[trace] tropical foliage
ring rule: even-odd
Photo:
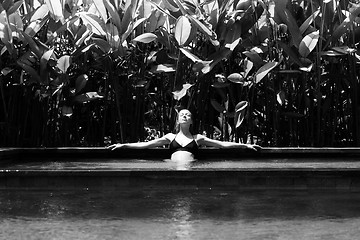
[[[181,107],[190,108],[196,118],[194,130],[214,138],[236,141],[258,143],[264,146],[358,146],[360,142],[359,85],[359,60],[358,45],[360,33],[360,6],[357,1],[337,0],[293,1],[279,0],[23,0],[0,0],[0,95],[0,146],[104,146],[110,142],[146,140],[159,136],[173,129],[177,109]]]

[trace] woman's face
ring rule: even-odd
[[[187,123],[192,124],[192,115],[190,111],[186,109],[181,110],[178,114],[178,120],[179,124],[183,124]]]

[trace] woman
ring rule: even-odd
[[[211,139],[204,136],[200,134],[193,135],[190,131],[190,127],[193,122],[192,115],[190,111],[186,109],[182,109],[178,114],[177,120],[177,124],[179,129],[177,134],[169,133],[160,138],[156,139],[146,142],[115,144],[108,146],[108,149],[114,150],[120,148],[126,148],[141,149],[148,148],[157,147],[169,144],[169,147],[172,151],[171,160],[178,161],[193,161],[195,157],[197,150],[200,145],[219,148],[245,148],[254,150],[256,151],[262,147],[255,145],[244,144],[232,142],[225,142]]]

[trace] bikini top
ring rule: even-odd
[[[186,151],[190,152],[195,155],[198,149],[198,145],[194,138],[191,142],[184,146],[182,146],[174,139],[176,139],[176,135],[175,137],[171,142],[169,146],[169,149],[172,150],[172,154],[173,153],[177,151]]]

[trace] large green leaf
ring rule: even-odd
[[[343,35],[349,33],[349,31],[352,25],[360,13],[360,7],[358,6],[356,6],[354,10],[351,11],[350,15],[347,16],[341,24],[336,27],[336,28],[332,33],[330,37],[327,41],[323,49],[326,49],[327,47],[330,43],[334,43],[340,39]]]
[[[119,34],[120,33],[122,33],[122,26],[120,17],[115,7],[112,5],[110,1],[104,0],[103,1],[103,2],[111,18],[111,21],[117,26]]]
[[[303,64],[305,65],[304,66],[299,68],[299,70],[306,72],[311,72],[313,69],[314,64],[312,63],[308,63],[308,65]]]
[[[198,29],[204,34],[207,39],[209,39],[211,43],[215,46],[219,46],[220,44],[217,38],[217,37],[216,33],[207,27],[206,25],[196,18],[190,15],[188,15],[188,16],[190,20],[197,28]]]
[[[185,4],[185,3],[179,1],[181,0],[174,0],[174,4],[175,2],[176,4],[179,8],[181,12],[184,16],[186,16],[190,14],[187,10]]]
[[[319,31],[315,31],[305,36],[302,40],[299,46],[299,53],[300,53],[302,57],[307,57],[313,50],[316,46],[318,42],[319,38]]]
[[[40,75],[42,80],[47,82],[48,79],[47,78],[48,71],[47,70],[47,65],[49,60],[54,54],[54,48],[52,48],[51,50],[45,51],[41,57],[40,62]]]
[[[231,74],[226,78],[230,81],[234,83],[238,83],[240,84],[244,82],[244,76],[242,74],[238,73],[233,73]]]
[[[137,0],[125,0],[125,4],[124,13],[122,20],[122,25],[125,26],[130,26],[130,25],[136,18],[136,14],[137,6],[139,1]],[[121,34],[125,34],[126,28],[122,30]]]
[[[2,0],[1,3],[2,6],[7,12],[13,4],[14,2],[14,0]]]
[[[235,9],[236,7],[236,10],[244,11],[248,9],[252,4],[251,5],[252,1],[253,0],[239,0],[237,3]]]
[[[280,41],[277,41],[277,43],[284,51],[290,58],[292,61],[301,67],[303,66],[303,64],[299,58],[298,54],[288,45]]]
[[[279,7],[277,4],[275,7],[275,14],[280,18],[282,22],[286,24],[289,30],[292,37],[292,40],[295,46],[298,48],[302,38],[300,30],[295,19],[292,15],[290,11],[288,9]]]
[[[248,34],[249,30],[252,28],[262,15],[264,10],[263,6],[260,4],[259,4],[255,6],[257,7],[249,7],[246,11],[242,16],[239,21],[241,30],[241,34],[240,36],[244,38],[244,36]]]
[[[85,26],[87,26],[88,29],[95,34],[103,36],[107,35],[106,34],[106,28],[104,22],[97,16],[93,14],[84,12],[79,12],[78,15],[82,20]]]
[[[219,11],[221,16],[219,17],[225,16],[229,10],[230,9],[234,9],[234,7],[232,5],[234,4],[234,0],[222,0],[224,1],[219,1],[220,7],[219,6]],[[212,0],[208,0],[210,1]]]
[[[137,19],[135,22],[131,22],[128,26],[126,30],[121,37],[121,43],[125,42],[125,41],[128,37],[137,27],[138,26],[145,21],[146,21],[146,18],[139,18],[141,19]]]
[[[73,110],[71,106],[68,106],[64,105],[63,107],[62,105],[61,112],[62,116],[69,117],[71,117],[73,114]]]
[[[184,48],[180,48],[180,51],[187,57],[192,61],[195,63],[197,62],[201,62],[202,60],[200,58],[193,54],[188,50]]]
[[[168,15],[160,11],[152,11],[148,19],[145,30],[147,32],[153,32],[155,31],[165,24],[168,19]]]
[[[28,34],[29,36],[34,37],[48,21],[49,17],[46,17],[41,20],[36,20],[31,22],[26,28],[24,32]],[[49,37],[49,41],[53,39],[52,37]],[[62,25],[65,26],[67,25]]]
[[[100,16],[106,24],[107,20],[107,14],[105,4],[103,0],[92,0]],[[109,1],[104,1],[107,2]]]
[[[106,25],[107,33],[107,40],[110,45],[113,49],[117,49],[120,45],[121,39],[119,35],[119,33],[117,28],[113,23],[109,23]]]
[[[109,53],[111,49],[111,44],[110,46],[109,41],[106,41],[100,38],[92,38],[92,39],[96,46],[98,46],[101,50],[101,51],[105,53]]]
[[[61,57],[60,57],[57,62],[57,67],[62,73],[66,73],[67,71],[67,70],[71,64],[71,57],[69,55],[65,55]]]
[[[83,74],[78,77],[77,78],[75,84],[75,94],[79,93],[86,85],[88,81],[88,76],[85,74]]]
[[[219,15],[219,3],[217,0],[213,0],[211,1],[205,1],[205,3],[203,6],[203,8],[207,16],[209,16],[209,18],[208,22],[212,25],[213,29],[216,29],[217,23],[218,25]]]
[[[194,72],[199,72],[203,74],[207,74],[208,73],[219,63],[223,60],[228,58],[229,57],[231,53],[230,49],[226,48],[221,48],[221,49],[215,52],[211,55],[209,56],[207,60],[203,61],[196,62],[193,66],[193,68],[192,68]]]
[[[175,27],[175,33],[174,31],[175,38],[180,46],[184,46],[189,41],[191,34],[192,27],[190,22],[189,19],[185,16],[180,16],[177,21]]]
[[[241,125],[244,119],[246,112],[246,107],[248,106],[248,102],[246,101],[240,101],[235,107],[235,116],[234,120],[235,126],[237,129]]]
[[[345,45],[344,46],[340,46],[334,47],[331,49],[334,50],[345,55],[347,54],[356,53],[357,51],[357,49],[351,48]]]
[[[47,5],[45,4],[43,4],[34,11],[31,16],[30,21],[31,22],[38,20],[40,20],[41,21],[44,17],[48,15],[49,11],[49,9]]]
[[[29,50],[23,54],[20,58],[18,58],[17,62],[20,62],[25,64],[31,66],[37,62],[37,58],[34,53],[30,50]]]
[[[199,61],[195,63],[194,64],[192,68],[193,71],[197,73],[206,74],[210,72],[214,66],[212,61]]]
[[[84,42],[87,39],[91,36],[91,33],[86,26],[82,25],[78,28],[78,30],[75,34],[74,39],[75,37],[75,46],[80,47]],[[109,32],[110,31],[106,32],[109,33]]]
[[[172,92],[173,94],[173,96],[175,100],[179,100],[183,98],[187,93],[189,89],[194,85],[187,83],[185,85],[184,83],[181,90]]]
[[[104,98],[103,94],[96,92],[86,92],[88,93],[81,94],[77,96],[74,97],[74,100],[75,102],[84,103]]]
[[[0,40],[5,44],[7,49],[10,53],[13,52],[13,48],[12,44],[13,40],[12,37],[12,33],[11,29],[9,25],[8,17],[6,11],[2,7],[0,3]]]
[[[22,68],[31,76],[30,81],[30,82],[34,82],[39,83],[41,82],[41,79],[37,71],[31,66],[24,63],[20,61],[17,61],[17,64]]]
[[[258,83],[273,69],[278,65],[278,62],[269,62],[267,63],[258,70],[255,75],[255,82]]]
[[[244,54],[244,55],[248,57],[251,61],[252,62],[258,67],[260,67],[265,64],[264,60],[261,57],[257,52],[253,51],[246,51],[242,53]]]
[[[319,9],[314,12],[304,21],[300,27],[300,30],[301,34],[304,34],[305,32],[311,25],[319,14],[320,13],[320,9]]]
[[[242,32],[241,25],[240,21],[235,21],[234,23],[230,25],[228,23],[227,28],[228,28],[226,33],[225,40],[224,44],[226,48],[230,49],[232,51],[234,50],[236,46],[240,43],[241,39],[241,34]]]
[[[20,31],[23,31],[24,25],[21,17],[19,13],[20,12],[14,12],[13,14],[9,15],[9,21],[10,27],[12,31],[12,33],[15,33],[17,37],[21,39],[21,36]]]
[[[157,35],[156,35],[152,33],[144,33],[140,35],[133,39],[133,41],[137,42],[148,43],[149,43],[156,40],[157,39]]]
[[[175,21],[176,19],[176,18],[170,14],[169,13],[166,9],[164,9],[155,2],[157,1],[152,0],[148,0],[151,5],[153,6],[159,11],[165,15],[166,15],[174,19]]]
[[[163,3],[166,9],[170,10],[172,12],[178,12],[179,10],[179,8],[176,3],[172,0],[163,0]]]
[[[27,34],[27,33],[24,32],[22,33],[25,40],[26,42],[24,43],[29,45],[32,52],[40,59],[42,57],[43,53],[39,47],[36,43],[34,39]]]
[[[282,90],[280,90],[277,94],[277,101],[281,106],[284,105],[286,99],[285,92]]]
[[[49,9],[50,15],[56,22],[60,20],[62,23],[64,19],[63,12],[63,6],[61,1],[57,0],[45,0],[45,4],[47,5],[48,9]]]
[[[252,69],[254,65],[255,64],[251,61],[247,59],[245,59],[244,62],[244,76],[242,77],[246,78]]]
[[[18,11],[23,3],[24,3],[24,0],[20,0],[15,2],[14,3],[7,11],[8,15],[10,15]]]
[[[156,73],[166,73],[175,72],[176,70],[176,66],[172,64],[159,64],[161,65],[157,65],[151,68],[151,72]]]
[[[0,74],[4,76],[5,76],[14,70],[14,69],[8,67],[4,67],[6,68],[1,69]]]

